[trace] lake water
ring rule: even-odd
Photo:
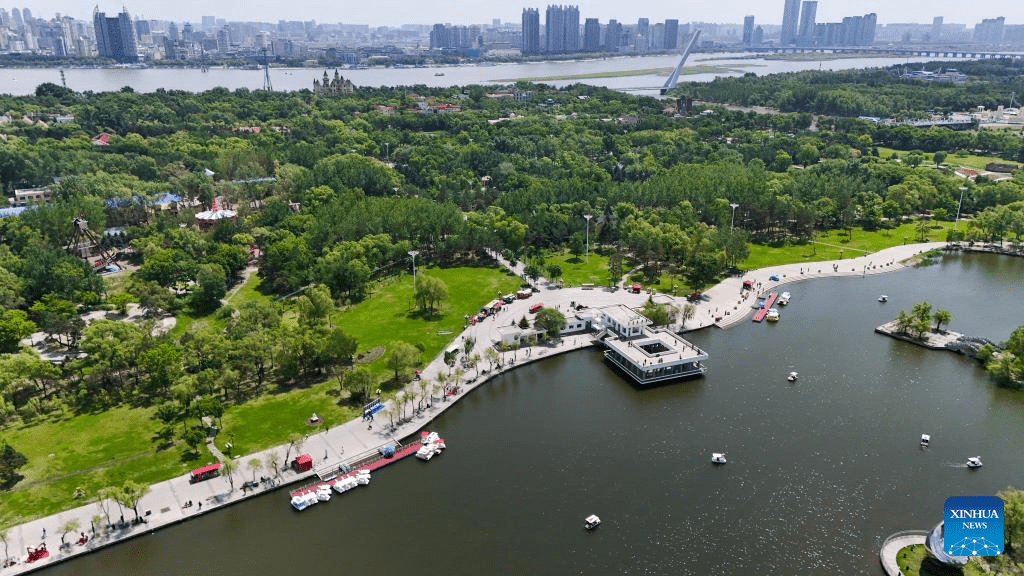
[[[539,78],[629,70],[672,69],[678,63],[679,55],[615,57],[609,59],[500,64],[492,66],[469,65],[422,68],[375,68],[363,70],[339,70],[343,76],[352,80],[355,85],[372,87],[401,85],[460,86],[471,84],[491,84],[519,78]],[[76,91],[115,91],[128,85],[138,92],[152,92],[160,88],[193,91],[203,91],[216,87],[262,89],[264,77],[263,71],[214,68],[205,73],[198,69],[64,68],[67,86]],[[812,69],[836,70],[887,66],[936,59],[932,58],[908,59],[904,57],[843,58],[832,60],[766,60],[745,54],[691,54],[687,65],[720,65],[735,68],[732,72],[683,75],[679,81],[709,81],[718,76],[734,76],[749,72],[764,74]],[[0,93],[19,95],[33,94],[37,85],[47,82],[61,84],[60,68],[0,68]],[[581,82],[639,94],[656,95],[668,76],[664,74],[545,82],[557,86]],[[312,88],[313,81],[322,77],[323,68],[271,68],[271,81],[275,90],[293,91]]]
[[[176,576],[191,573],[234,575],[338,572],[380,575],[577,574],[682,574],[705,575],[796,574],[882,574],[877,552],[884,537],[901,529],[929,529],[942,518],[944,500],[950,495],[990,495],[1009,485],[1024,486],[1024,393],[996,388],[974,362],[951,353],[927,350],[873,333],[873,329],[923,299],[952,312],[954,330],[999,341],[1024,322],[1024,259],[985,255],[947,256],[939,265],[870,277],[817,280],[787,286],[793,297],[778,324],[745,323],[730,330],[708,329],[688,336],[711,355],[707,377],[644,390],[634,388],[602,361],[598,350],[577,352],[522,367],[479,388],[434,422],[450,448],[427,464],[411,458],[378,472],[370,485],[298,514],[291,509],[286,492],[279,491],[43,571],[47,576],[136,574]],[[581,529],[584,516],[599,514],[604,524],[589,534]],[[730,463],[719,468],[710,463],[711,451],[726,451]],[[965,469],[967,456],[982,456],[983,469]],[[932,447],[924,451],[918,444],[921,433],[932,434]],[[784,379],[794,369],[802,375],[795,384]],[[882,292],[890,296],[887,305],[875,301]]]

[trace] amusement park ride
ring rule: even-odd
[[[94,271],[99,271],[116,262],[115,255],[107,250],[98,236],[89,229],[88,221],[81,217],[77,217],[72,220],[73,230],[72,238],[65,250],[69,253],[77,255],[90,264]],[[93,260],[93,256],[98,257]]]

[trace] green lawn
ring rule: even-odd
[[[358,354],[382,345],[385,353],[366,366],[382,383],[394,375],[385,367],[389,344],[399,341],[423,345],[424,351],[421,357],[424,363],[433,359],[460,334],[464,326],[463,315],[477,313],[481,306],[497,296],[514,292],[520,283],[518,278],[493,268],[462,267],[458,268],[421,268],[417,272],[441,279],[448,287],[449,297],[440,315],[424,318],[419,315],[412,300],[413,278],[407,275],[377,285],[367,299],[333,315],[331,321],[358,340]],[[320,429],[307,426],[305,422],[314,411],[330,426],[359,416],[359,408],[338,402],[336,379],[330,378],[323,382],[282,393],[270,394],[229,409],[223,418],[223,432],[216,442],[222,447],[227,440],[232,442],[235,454],[243,454],[282,444],[291,432],[303,434],[316,432]]]
[[[902,573],[906,576],[981,576],[985,573],[975,561],[970,562],[962,568],[949,567],[935,561],[928,553],[923,544],[916,544],[901,549],[897,553],[897,563]]]
[[[564,282],[566,286],[578,286],[585,283],[590,283],[600,286],[608,285],[608,257],[591,252],[589,256],[577,257],[565,250],[545,254],[545,265],[556,264],[562,268]],[[546,278],[547,272],[543,269],[542,273]]]
[[[891,230],[883,230],[868,232],[861,229],[854,229],[851,240],[844,232],[835,230],[819,235],[813,243],[775,248],[759,244],[751,244],[749,257],[738,266],[742,269],[749,270],[784,264],[823,261],[845,258],[852,258],[906,243],[913,243],[919,240],[915,223],[908,223]],[[953,222],[935,221],[930,223],[930,227],[927,237],[927,241],[945,241],[946,231],[953,226]],[[960,224],[960,230],[965,229],[965,224]]]
[[[196,313],[190,307],[176,315],[176,325],[169,333],[172,339],[178,339],[190,329],[196,322],[205,322],[208,326],[218,329],[224,328],[225,323],[223,319],[219,318],[217,311],[209,313]],[[271,301],[274,297],[263,294],[257,290],[261,280],[254,272],[235,292],[230,292],[227,298],[228,304],[237,309],[245,303],[252,301]]]
[[[444,303],[440,314],[425,318],[420,315],[413,302],[413,278],[407,275],[378,287],[368,299],[334,315],[332,321],[358,340],[360,353],[380,345],[387,346],[397,341],[424,345],[422,358],[426,361],[438,355],[464,328],[464,315],[478,313],[482,305],[502,295],[515,292],[521,282],[517,277],[494,268],[461,267],[457,268],[420,268],[417,273],[439,278],[448,288],[449,299]],[[386,375],[385,360],[388,350],[385,354],[368,365],[373,372]]]
[[[218,447],[223,450],[226,442],[233,443],[232,453],[244,455],[284,443],[291,432],[303,434],[320,432],[321,428],[307,425],[306,421],[315,412],[322,420],[324,425],[337,425],[359,416],[359,408],[340,404],[338,399],[336,379],[329,379],[321,383],[308,387],[275,394],[269,394],[229,409],[221,420],[223,428],[216,441]]]
[[[125,480],[131,479],[148,484],[184,473],[196,465],[194,461],[183,461],[184,448],[179,446],[158,452],[153,437],[161,425],[151,417],[152,410],[118,407],[99,414],[85,414],[57,420],[42,421],[31,426],[10,428],[4,431],[4,439],[27,456],[29,463],[19,471],[25,477],[0,500],[0,517],[6,526],[55,513],[84,503],[73,498],[75,489],[82,486],[88,495],[105,486],[123,484]],[[213,458],[204,451],[204,460]]]
[[[943,164],[957,168],[965,167],[980,171],[985,169],[986,165],[991,162],[1020,165],[1019,163],[1005,160],[995,156],[982,156],[970,154],[963,155],[955,154],[948,154]],[[907,156],[910,152],[883,147],[878,148],[880,158],[889,158],[894,152],[901,158]],[[925,161],[924,165],[929,165],[934,166],[933,153],[924,153]]]

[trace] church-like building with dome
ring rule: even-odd
[[[334,72],[334,76],[332,80],[325,69],[322,81],[314,79],[314,83],[313,90],[314,94],[322,96],[336,96],[350,94],[354,92],[354,86],[351,81],[342,77],[336,68]]]

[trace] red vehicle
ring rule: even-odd
[[[543,308],[543,303],[537,303],[529,308],[529,312],[531,313],[535,313],[539,310]]]
[[[702,294],[699,292],[693,292],[686,297],[688,301],[693,302],[699,301],[701,298]]]

